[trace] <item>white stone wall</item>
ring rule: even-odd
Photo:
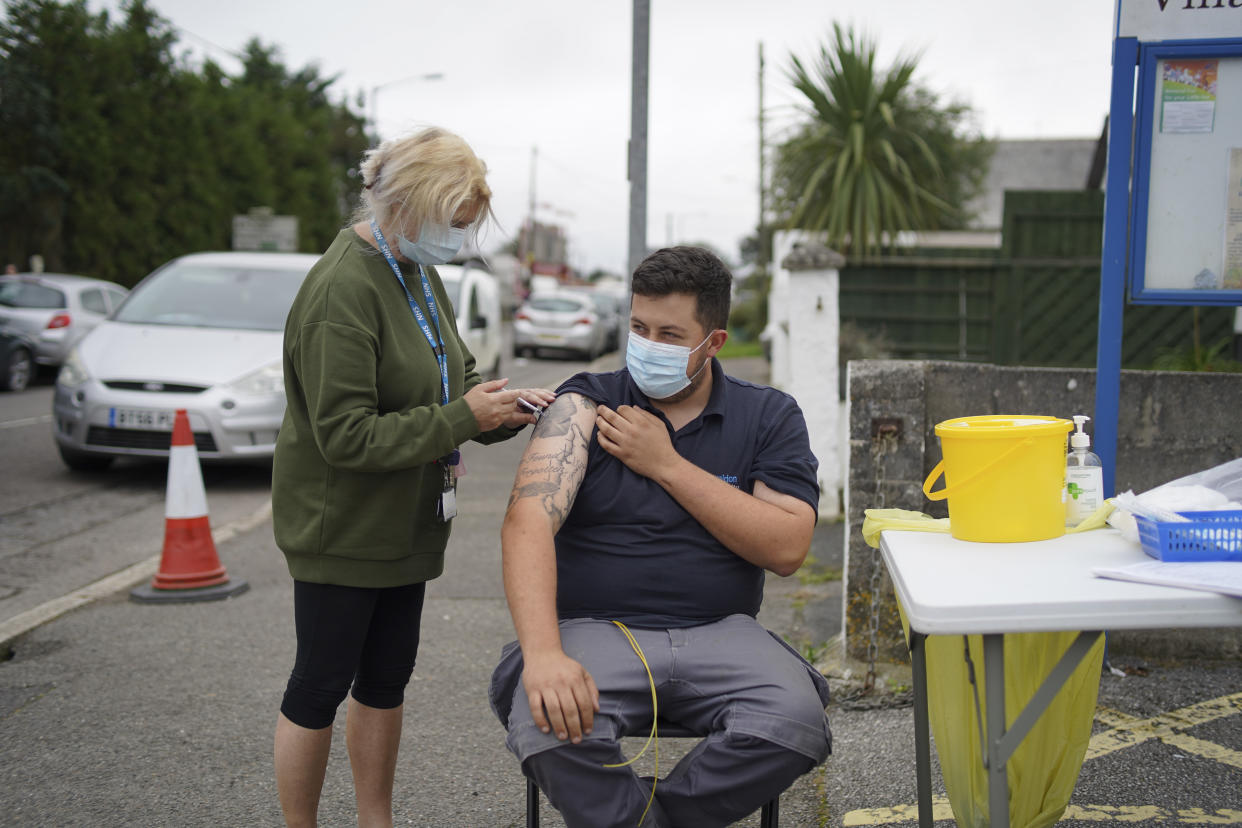
[[[800,232],[778,232],[774,240],[774,270],[769,305],[768,337],[771,350],[771,383],[790,394],[798,401],[806,419],[812,450],[819,462],[820,518],[834,518],[840,515],[841,493],[846,476],[843,442],[843,407],[838,397],[839,273],[834,269],[790,272],[779,265],[792,250],[794,243],[814,241],[814,237]]]

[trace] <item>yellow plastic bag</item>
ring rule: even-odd
[[[957,824],[963,828],[985,828],[990,824],[987,779],[980,747],[979,722],[987,722],[986,697],[982,635],[965,636],[928,636],[925,641],[929,718],[944,781]],[[1090,740],[1105,641],[1100,636],[1007,763],[1010,825],[1014,828],[1043,828],[1057,823],[1069,802]],[[1016,719],[1078,633],[1071,632],[1005,634],[1005,705],[1007,728]],[[978,688],[978,719],[965,656],[964,638],[968,640]],[[900,616],[908,638],[910,629],[903,608]]]
[[[865,542],[873,548],[878,548],[880,535],[884,530],[922,531],[950,533],[950,518],[934,518],[924,513],[911,510],[895,509],[869,509],[864,511],[864,520],[861,530]],[[1067,534],[1102,528],[1106,525],[1106,520],[1115,507],[1111,501],[1106,501],[1097,510],[1075,527],[1066,530]]]
[[[949,518],[934,518],[918,511],[898,509],[869,509],[864,511],[864,520],[861,530],[865,542],[873,548],[878,548],[880,535],[884,530],[923,531],[949,533]]]

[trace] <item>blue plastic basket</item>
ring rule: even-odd
[[[1148,555],[1164,561],[1179,562],[1231,561],[1242,562],[1242,510],[1224,511],[1180,512],[1189,522],[1157,522],[1137,514],[1134,515],[1143,549]]]

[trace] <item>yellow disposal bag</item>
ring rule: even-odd
[[[980,746],[979,722],[987,722],[986,693],[982,635],[958,636],[937,635],[925,638],[929,719],[944,782],[956,823],[961,828],[987,828],[990,824],[987,775]],[[1058,822],[1070,801],[1090,740],[1104,651],[1104,637],[1100,636],[1007,763],[1009,817],[1011,828],[1045,828]],[[1074,632],[1005,634],[1005,726],[1010,727],[1079,633]],[[965,655],[968,645],[980,702],[977,713]],[[909,629],[903,609],[902,620],[908,638]]]

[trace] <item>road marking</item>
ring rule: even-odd
[[[1091,737],[1083,762],[1155,739],[1188,753],[1242,769],[1242,752],[1189,736],[1181,731],[1219,719],[1242,713],[1242,692],[1201,702],[1146,719],[1135,717],[1110,708],[1098,708],[1095,719],[1109,728]],[[1070,803],[1061,819],[1100,822],[1112,821],[1129,823],[1157,820],[1167,824],[1242,825],[1242,810],[1226,809],[1207,811],[1199,808],[1169,809],[1158,806],[1075,805]],[[900,805],[886,808],[861,809],[848,812],[843,816],[843,826],[870,826],[909,822],[918,819],[917,805]],[[933,821],[952,820],[954,816],[947,796],[937,796],[932,799]]]
[[[18,428],[21,427],[46,423],[51,423],[53,420],[53,415],[47,414],[41,416],[8,421],[0,422],[0,429]]]
[[[150,557],[66,595],[52,600],[0,622],[0,648],[17,637],[74,609],[132,587],[150,578],[157,572],[163,550]],[[243,533],[250,531],[270,518],[272,510],[270,498],[260,508],[250,515],[211,532],[215,544],[220,545]]]
[[[1221,718],[1242,713],[1242,691],[1192,705],[1147,719],[1140,719],[1109,708],[1100,708],[1096,714],[1096,719],[1111,728],[1092,736],[1084,761],[1150,740],[1156,739],[1190,753],[1242,769],[1242,752],[1186,735],[1182,731]]]
[[[1169,809],[1158,806],[1132,806],[1076,805],[1070,804],[1060,819],[1093,822],[1119,822],[1132,823],[1158,820],[1163,824],[1208,825],[1242,825],[1242,810],[1224,809],[1209,812],[1199,808]],[[917,805],[903,805],[886,808],[860,809],[844,813],[842,825],[846,828],[857,826],[874,826],[913,822],[918,819]],[[935,796],[932,801],[934,822],[953,820],[954,816],[947,796]]]
[[[881,825],[918,820],[918,805],[902,805],[886,808],[861,809],[847,812],[843,816],[843,827],[856,826]],[[932,800],[933,820],[938,821],[955,819],[948,798],[944,796],[934,796]]]
[[[1158,819],[1163,824],[1173,823],[1190,825],[1199,824],[1226,825],[1242,825],[1242,811],[1231,809],[1221,809],[1209,812],[1198,808],[1178,809],[1174,810],[1155,806],[1109,806],[1089,805],[1085,806],[1069,805],[1062,817],[1063,821],[1067,819],[1086,821],[1113,821],[1131,823]]]

